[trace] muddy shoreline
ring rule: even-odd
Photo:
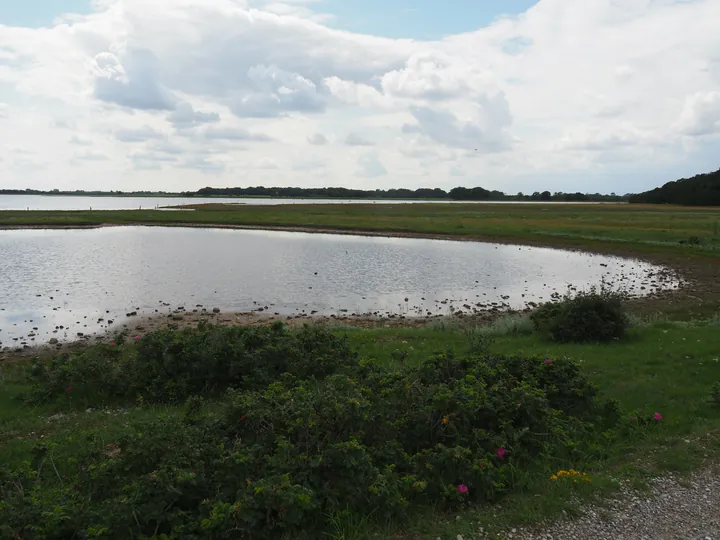
[[[508,309],[474,314],[418,316],[414,317],[401,315],[380,316],[366,315],[310,315],[306,314],[284,315],[256,312],[242,312],[182,311],[174,310],[169,314],[140,314],[100,331],[89,333],[79,338],[59,341],[55,343],[42,343],[21,348],[0,349],[0,361],[26,358],[80,349],[96,343],[111,343],[119,333],[125,333],[129,339],[170,326],[180,329],[197,327],[200,323],[216,324],[226,326],[251,326],[270,325],[278,320],[291,327],[300,327],[306,324],[334,327],[379,328],[420,328],[433,323],[441,323],[457,325],[487,325],[499,317],[523,312]]]

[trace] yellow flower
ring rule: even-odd
[[[443,425],[447,425],[449,421],[448,416],[444,416],[442,419],[442,423]]]
[[[586,473],[581,473],[573,468],[569,470],[560,470],[550,478],[553,480],[557,480],[559,478],[572,478],[574,483],[577,483],[580,479],[586,482],[590,483],[592,478]]]

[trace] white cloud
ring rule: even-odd
[[[158,153],[149,152],[145,151],[133,151],[128,154],[129,158],[134,161],[142,161],[165,162],[176,162],[178,161],[177,157],[170,155]]]
[[[92,146],[93,143],[92,140],[86,137],[75,134],[73,134],[70,139],[70,143],[80,146]]]
[[[368,84],[353,82],[354,81],[343,80],[336,76],[332,76],[324,79],[324,84],[328,89],[333,98],[339,102],[346,105],[383,109],[391,108],[396,102],[393,98],[388,95],[381,92],[376,88]]]
[[[187,150],[180,145],[164,141],[163,141],[152,145],[151,149],[154,151],[168,154],[177,155],[183,154]]]
[[[272,2],[266,3],[263,7],[264,10],[278,15],[282,15],[307,18],[313,21],[321,23],[335,20],[333,15],[321,13],[317,13],[305,6],[297,4],[306,3],[307,0],[300,2],[294,2],[290,0],[285,2]]]
[[[276,161],[266,157],[261,159],[255,166],[255,168],[263,170],[270,170],[279,169],[279,166]]]
[[[406,124],[403,128],[404,133],[420,133],[440,144],[450,147],[478,151],[485,153],[502,151],[510,149],[510,140],[508,129],[512,121],[507,101],[502,94],[492,98],[483,97],[468,107],[465,117],[461,119],[451,111],[440,107],[431,107],[425,106],[413,107],[410,112],[418,124]]]
[[[197,156],[186,159],[180,166],[183,168],[192,169],[206,173],[217,173],[222,172],[225,168],[224,164],[210,159],[198,156]]]
[[[128,153],[128,157],[133,169],[139,171],[156,170],[163,170],[164,166],[173,165],[178,162],[178,156],[143,150],[135,150]]]
[[[110,159],[108,155],[104,153],[91,150],[86,150],[84,151],[78,152],[72,157],[76,161],[106,161]]]
[[[174,111],[169,114],[167,118],[176,128],[189,128],[208,123],[214,123],[219,121],[221,116],[216,112],[195,111],[190,103],[179,103]]]
[[[129,49],[123,56],[123,61],[111,52],[103,52],[95,56],[95,83],[94,94],[97,99],[133,109],[164,110],[171,110],[175,108],[177,98],[159,80],[160,63],[156,57],[151,51],[144,49]]]
[[[668,179],[655,177],[658,163],[702,168],[713,159],[706,153],[720,138],[720,2],[716,0],[671,1],[541,0],[521,16],[504,18],[478,30],[433,41],[388,39],[329,28],[321,3],[298,0],[102,0],[93,14],[68,17],[47,29],[1,27],[0,45],[0,139],[32,150],[21,154],[0,147],[0,173],[4,186],[139,189],[152,182],[155,189],[182,190],[236,184],[238,171],[246,168],[276,184],[370,186],[373,178],[383,187],[416,187],[432,178],[434,185],[451,187],[462,170],[488,188],[513,192],[538,190],[623,191],[645,189]],[[262,159],[243,151],[238,142],[262,149]],[[364,153],[360,143],[373,144],[382,153]],[[628,186],[628,170],[639,182]]]
[[[252,89],[240,95],[230,102],[230,108],[238,117],[276,117],[292,111],[311,113],[323,112],[327,104],[327,98],[313,81],[297,73],[285,71],[274,65],[269,66],[258,65],[250,68],[247,74],[250,80]]]
[[[683,110],[678,123],[682,133],[691,136],[702,136],[720,133],[720,91],[710,91],[708,92],[698,92],[688,97],[685,102]]]
[[[142,142],[155,139],[163,139],[166,137],[162,133],[147,125],[139,128],[119,128],[114,131],[114,137],[118,140],[124,142]]]
[[[660,145],[664,142],[652,132],[646,131],[626,122],[621,122],[616,125],[589,128],[584,126],[574,130],[562,137],[557,149],[599,151],[603,151],[628,147],[656,144]]]
[[[403,69],[391,71],[382,76],[382,87],[385,93],[400,97],[434,100],[442,100],[453,98],[466,97],[474,92],[470,73],[465,64],[459,65],[460,58],[452,58],[438,51],[428,51],[415,54],[408,59]]]
[[[296,162],[293,167],[294,171],[308,172],[312,172],[322,170],[326,168],[326,164],[323,162],[316,159],[304,159]]]
[[[368,139],[356,133],[352,132],[347,135],[345,140],[345,144],[351,146],[374,146],[375,143]]]
[[[264,134],[256,133],[252,133],[242,128],[226,128],[208,128],[203,132],[203,136],[207,139],[213,140],[246,141],[266,142],[274,140],[272,138]]]
[[[307,137],[308,142],[312,145],[321,146],[327,144],[328,140],[326,136],[321,133],[315,133]]]
[[[386,175],[388,171],[380,160],[376,153],[370,153],[362,155],[358,158],[357,162],[360,168],[356,173],[356,177],[367,178],[374,178]]]

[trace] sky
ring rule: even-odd
[[[0,188],[184,191],[209,186],[341,186],[369,189],[476,186],[513,193],[538,191],[639,192],[675,179],[720,168],[720,0],[444,0],[284,0],[27,0],[0,3]]]

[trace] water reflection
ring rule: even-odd
[[[89,230],[18,230],[0,232],[0,341],[5,346],[90,333],[107,325],[109,320],[125,323],[127,312],[164,313],[181,306],[191,309],[196,306],[241,312],[263,308],[272,313],[291,314],[316,311],[320,314],[364,313],[447,314],[453,308],[468,311],[496,306],[523,308],[528,302],[548,300],[553,292],[564,293],[570,284],[581,289],[604,279],[642,295],[653,290],[650,277],[659,268],[637,261],[557,250],[468,242],[215,229],[195,229],[144,227],[120,227]],[[26,339],[34,326],[36,335]]]

